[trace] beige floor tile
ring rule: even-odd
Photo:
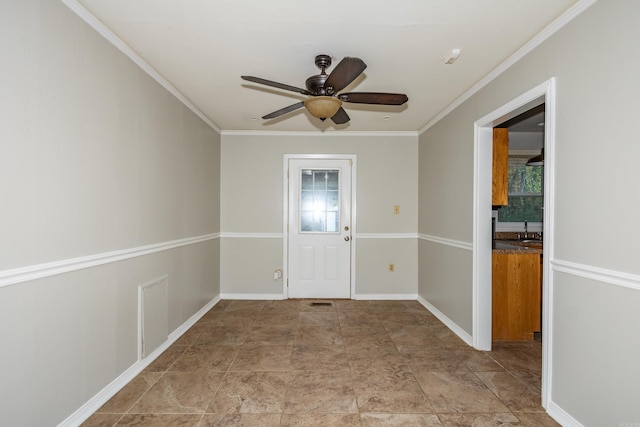
[[[115,426],[120,419],[124,414],[99,413],[95,413],[80,425],[83,427],[110,427]]]
[[[433,411],[426,397],[412,373],[405,371],[392,372],[388,371],[371,371],[358,373],[353,376],[353,385],[359,410],[363,412],[382,413],[432,413]]]
[[[509,412],[503,413],[467,413],[463,414],[459,413],[451,414],[439,414],[443,426],[448,427],[489,427],[502,426],[506,427],[511,426],[521,426],[519,419]],[[531,427],[535,426],[535,424],[530,426]]]
[[[208,413],[262,413],[281,414],[284,408],[284,400],[288,376],[288,372],[230,372],[225,377],[207,410]]]
[[[401,346],[400,353],[405,355],[412,370],[416,372],[449,371],[452,372],[469,370],[464,361],[455,350],[448,346],[441,344],[432,344],[434,345],[423,346],[409,345]]]
[[[425,393],[436,413],[467,412],[491,413],[496,412],[509,412],[508,408],[497,398],[475,374],[468,372],[414,372],[415,377]]]
[[[368,325],[354,326],[343,326],[341,329],[345,345],[355,347],[365,344],[373,344],[383,346],[394,346],[394,343],[388,333],[381,324],[366,324]]]
[[[291,358],[293,346],[289,345],[273,345],[251,344],[246,344],[238,347],[238,353],[229,370],[232,371],[288,371],[291,367]]]
[[[353,311],[363,311],[368,313],[375,314],[371,308],[370,301],[360,300],[335,300],[334,302],[337,310],[340,312]]]
[[[127,415],[124,415],[117,425],[118,426],[152,427],[157,427],[161,426],[166,427],[195,427],[199,425],[202,415],[198,414],[131,414]]]
[[[155,413],[159,414],[178,413],[204,413],[214,396],[225,374],[217,372],[206,374],[195,372],[167,372],[145,393],[129,412],[134,414],[143,413]]]
[[[150,372],[164,372],[168,370],[171,366],[188,347],[189,346],[183,346],[173,345],[166,350],[155,360],[148,366],[143,371]]]
[[[395,344],[399,346],[429,346],[441,343],[438,337],[434,334],[435,330],[435,326],[431,325],[413,325],[391,324],[384,325],[388,331],[389,335]]]
[[[405,427],[409,426],[416,427],[431,427],[442,426],[442,425],[437,415],[429,414],[381,414],[363,413],[361,416],[361,425],[364,427]]]
[[[189,346],[195,343],[195,342],[202,332],[207,326],[203,325],[204,324],[199,321],[186,332],[176,340],[172,346]]]
[[[377,300],[373,300],[369,301],[369,305],[372,311],[373,312],[379,314],[382,312],[407,312],[405,301],[399,301]]]
[[[339,324],[337,314],[334,309],[333,311],[301,311],[299,314],[299,326],[330,326],[337,327]]]
[[[393,324],[412,325],[420,325],[425,323],[423,319],[415,313],[406,311],[404,312],[392,312],[382,313],[378,315],[378,319],[379,318],[383,325],[387,325],[392,326]]]
[[[246,311],[257,312],[263,310],[268,303],[268,301],[258,300],[230,300],[226,306],[224,310],[226,312],[239,311]]]
[[[416,301],[371,301],[294,299],[281,301],[224,300],[219,302],[155,361],[85,422],[85,426],[141,425],[212,426],[454,426],[558,426],[540,407],[541,342],[494,342],[492,352],[479,352],[470,347]],[[313,305],[314,301],[331,304]]]
[[[292,323],[288,325],[279,325],[257,326],[251,329],[245,342],[247,344],[278,345],[292,345],[295,338],[297,327],[295,323]]]
[[[313,370],[317,371],[336,370],[349,371],[349,365],[346,352],[344,346],[336,345],[326,345],[324,346],[294,346],[293,351],[291,364],[292,370]]]
[[[110,413],[125,414],[153,385],[162,375],[162,373],[150,372],[143,372],[138,375],[101,407],[97,412],[100,413]]]
[[[171,367],[171,371],[190,372],[201,372],[216,371],[223,372],[227,370],[238,354],[238,346],[208,345],[193,345],[184,351]]]
[[[300,325],[297,330],[294,345],[298,346],[319,345],[317,346],[328,345],[342,345],[344,344],[339,326],[316,326]]]
[[[328,427],[332,426],[341,427],[360,427],[361,425],[359,414],[283,414],[281,423],[281,427]]]
[[[300,308],[300,300],[296,299],[288,299],[290,300],[265,301],[264,306],[260,313],[295,313],[299,312]]]
[[[236,427],[280,427],[281,414],[205,414],[200,423],[199,427],[227,427],[231,426]]]
[[[348,354],[348,359],[349,365],[353,373],[373,371],[411,371],[406,357],[400,353],[393,347],[384,347],[376,349],[369,349],[369,351],[355,351]]]
[[[257,313],[254,324],[257,326],[261,326],[265,327],[270,326],[288,326],[293,328],[297,327],[299,314],[298,315],[298,311],[282,311],[282,312],[265,309],[261,312]]]
[[[519,419],[522,426],[549,427],[556,427],[561,425],[558,423],[546,413],[536,412],[532,413],[522,412],[514,412],[514,415]]]
[[[364,311],[338,311],[338,316],[339,322],[342,327],[354,326],[358,326],[372,324],[381,324],[380,320],[377,315]]]
[[[523,383],[508,372],[477,372],[476,374],[499,399],[512,411],[518,411],[533,412],[538,411],[543,412],[544,410],[541,405],[541,398],[539,393],[533,392],[529,386]]]
[[[286,394],[285,407],[284,413],[288,414],[301,413],[318,413],[322,414],[339,413],[358,413],[351,377],[342,372],[328,371],[292,371],[290,376]]]
[[[246,340],[251,329],[247,326],[236,325],[232,326],[215,326],[203,331],[193,345],[205,345],[209,344],[218,345],[242,345]]]

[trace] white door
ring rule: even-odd
[[[288,268],[288,298],[351,298],[351,159],[289,159],[289,191]]]

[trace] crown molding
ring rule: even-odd
[[[418,130],[418,134],[422,134],[450,113],[468,99],[490,83],[504,72],[566,25],[585,10],[594,4],[598,0],[580,0],[531,39],[524,45],[497,67],[482,79],[444,109]]]
[[[166,79],[153,67],[142,58],[121,39],[109,29],[90,12],[76,0],[62,0],[60,1],[76,14],[76,15],[113,45],[176,98],[209,126],[218,133],[221,133],[221,129],[174,86]]]
[[[413,136],[417,137],[420,134],[416,131],[266,131],[262,130],[258,131],[254,130],[224,130],[220,132],[222,136],[305,136],[340,137],[351,136],[349,137],[358,136]]]

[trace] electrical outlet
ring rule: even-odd
[[[400,214],[400,206],[398,205],[394,205],[394,214]]]
[[[395,265],[394,263],[390,263],[388,269],[389,272],[394,272],[395,270]]]

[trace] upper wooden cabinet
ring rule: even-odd
[[[492,188],[492,206],[504,206],[508,205],[508,160],[509,138],[507,128],[493,128],[493,159]]]

